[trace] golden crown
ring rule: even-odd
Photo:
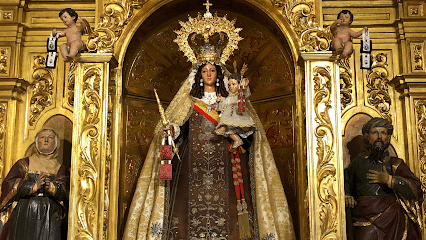
[[[244,38],[239,37],[239,33],[242,29],[234,26],[236,20],[229,21],[226,15],[222,18],[217,16],[217,12],[214,16],[209,12],[209,7],[213,5],[207,0],[206,4],[202,4],[206,6],[206,11],[202,18],[200,12],[196,18],[189,17],[187,22],[178,21],[182,27],[180,30],[176,30],[177,37],[174,41],[179,45],[179,50],[181,50],[191,63],[196,64],[207,61],[212,62],[225,64],[229,57],[238,46],[238,42]]]

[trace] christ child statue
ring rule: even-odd
[[[353,50],[353,46],[352,39],[357,38],[362,35],[363,31],[368,31],[367,27],[360,31],[356,32],[350,29],[349,26],[353,21],[353,14],[348,10],[342,10],[338,15],[336,21],[329,27],[334,37],[332,44],[332,46],[336,52],[340,55],[341,58],[347,58],[352,54]]]
[[[221,111],[220,117],[215,131],[217,135],[229,136],[233,141],[232,148],[237,148],[243,144],[241,137],[246,138],[254,132],[255,128],[254,129],[255,123],[251,117],[245,109],[245,101],[250,95],[250,91],[248,86],[249,80],[239,73],[234,73],[229,78],[228,87],[229,85],[229,96],[225,98],[218,97],[218,110]]]
[[[82,51],[86,48],[85,44],[81,39],[84,29],[90,28],[88,23],[84,18],[79,18],[77,13],[73,9],[69,8],[66,8],[60,11],[59,16],[63,22],[66,27],[66,29],[61,32],[57,32],[56,27],[52,31],[52,36],[65,37],[67,38],[67,43],[62,44],[60,47],[60,51],[63,58],[65,62],[71,61],[73,57],[75,57],[78,52]],[[81,24],[77,26],[77,20],[79,20]]]

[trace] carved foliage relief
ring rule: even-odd
[[[33,68],[31,88],[32,86],[32,95],[30,101],[30,112],[31,114],[28,121],[30,126],[33,126],[39,116],[44,109],[52,105],[53,101],[52,99],[53,91],[53,70],[45,68],[45,57],[40,55],[33,57],[32,69]]]
[[[6,103],[0,103],[0,179],[1,179],[3,171],[4,165],[4,143],[6,131],[5,127],[7,118],[6,119],[7,105]]]
[[[417,124],[418,146],[418,154],[420,165],[421,172],[420,177],[421,183],[422,181],[423,198],[425,198],[426,196],[426,100],[417,100],[415,102],[414,101]],[[423,222],[425,222],[426,218],[426,216],[423,216]],[[425,207],[425,203],[424,202],[422,207],[424,211]]]
[[[153,130],[160,119],[159,114],[157,109],[147,109],[139,107],[129,106],[127,112],[126,140],[125,173],[125,181],[124,192],[126,196],[130,197],[133,193],[134,188],[140,172],[144,159],[154,135]]]
[[[75,79],[75,75],[76,65],[74,61],[71,61],[68,75],[67,90],[67,104],[72,107],[74,106],[74,95]]]
[[[269,109],[269,108],[264,111],[259,112],[259,116],[262,122],[269,142],[272,149],[294,147],[293,112],[292,106],[275,109]]]
[[[315,21],[315,13],[313,5],[313,2],[309,2],[302,0],[271,0],[272,4],[277,8],[282,9],[282,13],[289,21],[293,27],[295,31],[298,36],[301,43],[301,50],[310,51],[324,51],[329,49],[330,43],[332,37],[331,33],[328,28],[325,30],[321,29]]]
[[[317,142],[316,152],[318,157],[317,169],[318,195],[320,202],[319,216],[321,224],[321,239],[337,239],[337,222],[336,218],[337,214],[337,201],[334,189],[336,182],[336,169],[331,160],[335,157],[335,153],[333,150],[335,143],[332,123],[329,115],[329,111],[331,107],[331,101],[332,81],[329,67],[315,67],[313,72],[314,76],[314,96],[313,100],[314,102],[315,120],[318,125],[314,131]]]
[[[94,233],[94,221],[97,208],[96,197],[96,193],[98,182],[98,171],[96,168],[95,163],[100,154],[98,149],[100,129],[100,115],[102,103],[101,102],[100,93],[102,69],[92,66],[88,66],[84,71],[83,81],[82,108],[82,126],[80,138],[80,148],[81,152],[79,157],[80,167],[78,171],[79,181],[79,192],[77,201],[78,217],[78,232],[77,239],[93,239]]]
[[[134,9],[142,7],[146,0],[138,0],[134,1],[130,0],[122,0],[121,2],[119,1],[112,2],[105,5],[104,16],[101,20],[97,28],[89,34],[89,38],[88,42],[87,47],[89,51],[94,51],[106,53],[112,53],[114,48],[114,44],[121,35],[124,27],[132,18]]]
[[[9,75],[10,64],[10,60],[11,48],[9,47],[0,47],[0,76],[4,75],[7,76]]]
[[[281,91],[285,94],[290,93],[284,88],[294,86],[294,71],[291,66],[293,65],[291,58],[285,50],[284,51],[277,46],[269,32],[257,26],[255,22],[244,22],[240,20],[240,24],[243,29],[240,34],[244,40],[239,43],[239,48],[234,51],[234,55],[229,62],[231,64],[235,60],[242,65],[242,62],[247,63],[249,67],[245,76],[250,79],[250,89],[253,95],[253,99],[260,95],[263,96],[267,95],[271,97],[271,90],[276,90]],[[230,65],[226,67],[231,70],[234,68]]]
[[[353,102],[352,89],[353,84],[352,83],[352,71],[349,64],[349,58],[344,58],[346,59],[339,59],[338,64],[339,64],[340,80],[340,87],[341,103],[341,107],[342,111],[344,109]]]
[[[424,70],[424,61],[423,56],[424,46],[424,42],[420,42],[422,43],[410,43],[411,53],[411,60],[412,72],[423,72]]]
[[[373,63],[372,61],[372,70],[368,72],[367,77],[367,102],[378,110],[381,116],[386,119],[390,122],[392,122],[392,119],[390,111],[391,107],[391,99],[388,88],[389,82],[388,77],[389,73],[387,69],[388,64],[387,61],[387,54],[381,53],[376,55],[372,54]]]

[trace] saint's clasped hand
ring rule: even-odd
[[[42,173],[39,176],[37,181],[33,186],[31,190],[31,194],[46,195],[52,195],[52,196],[56,194],[56,187],[54,184],[46,174]]]

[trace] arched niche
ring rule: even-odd
[[[160,118],[155,100],[153,89],[156,88],[161,99],[166,103],[170,102],[189,73],[191,65],[178,49],[178,45],[172,41],[176,38],[174,31],[180,29],[179,21],[187,21],[189,16],[196,17],[198,12],[205,13],[205,8],[201,2],[185,1],[172,1],[158,8],[141,23],[129,41],[122,63],[123,109],[123,146],[121,158],[119,213],[119,233],[123,230],[127,214],[141,168],[150,143],[152,139],[154,126]],[[213,14],[217,13],[221,17],[226,14],[229,20],[236,19],[235,27],[242,28],[240,36],[244,38],[239,44],[238,48],[226,63],[226,67],[229,71],[233,71],[232,62],[236,60],[240,69],[243,62],[248,63],[248,70],[245,75],[250,79],[250,87],[252,91],[251,100],[263,124],[275,157],[290,206],[294,224],[297,233],[299,224],[298,208],[298,194],[304,194],[297,189],[297,151],[298,145],[295,139],[296,131],[296,86],[301,83],[296,83],[296,58],[293,54],[295,50],[290,48],[294,43],[289,44],[285,35],[277,24],[270,16],[254,5],[245,1],[235,1],[217,0],[210,9]]]

